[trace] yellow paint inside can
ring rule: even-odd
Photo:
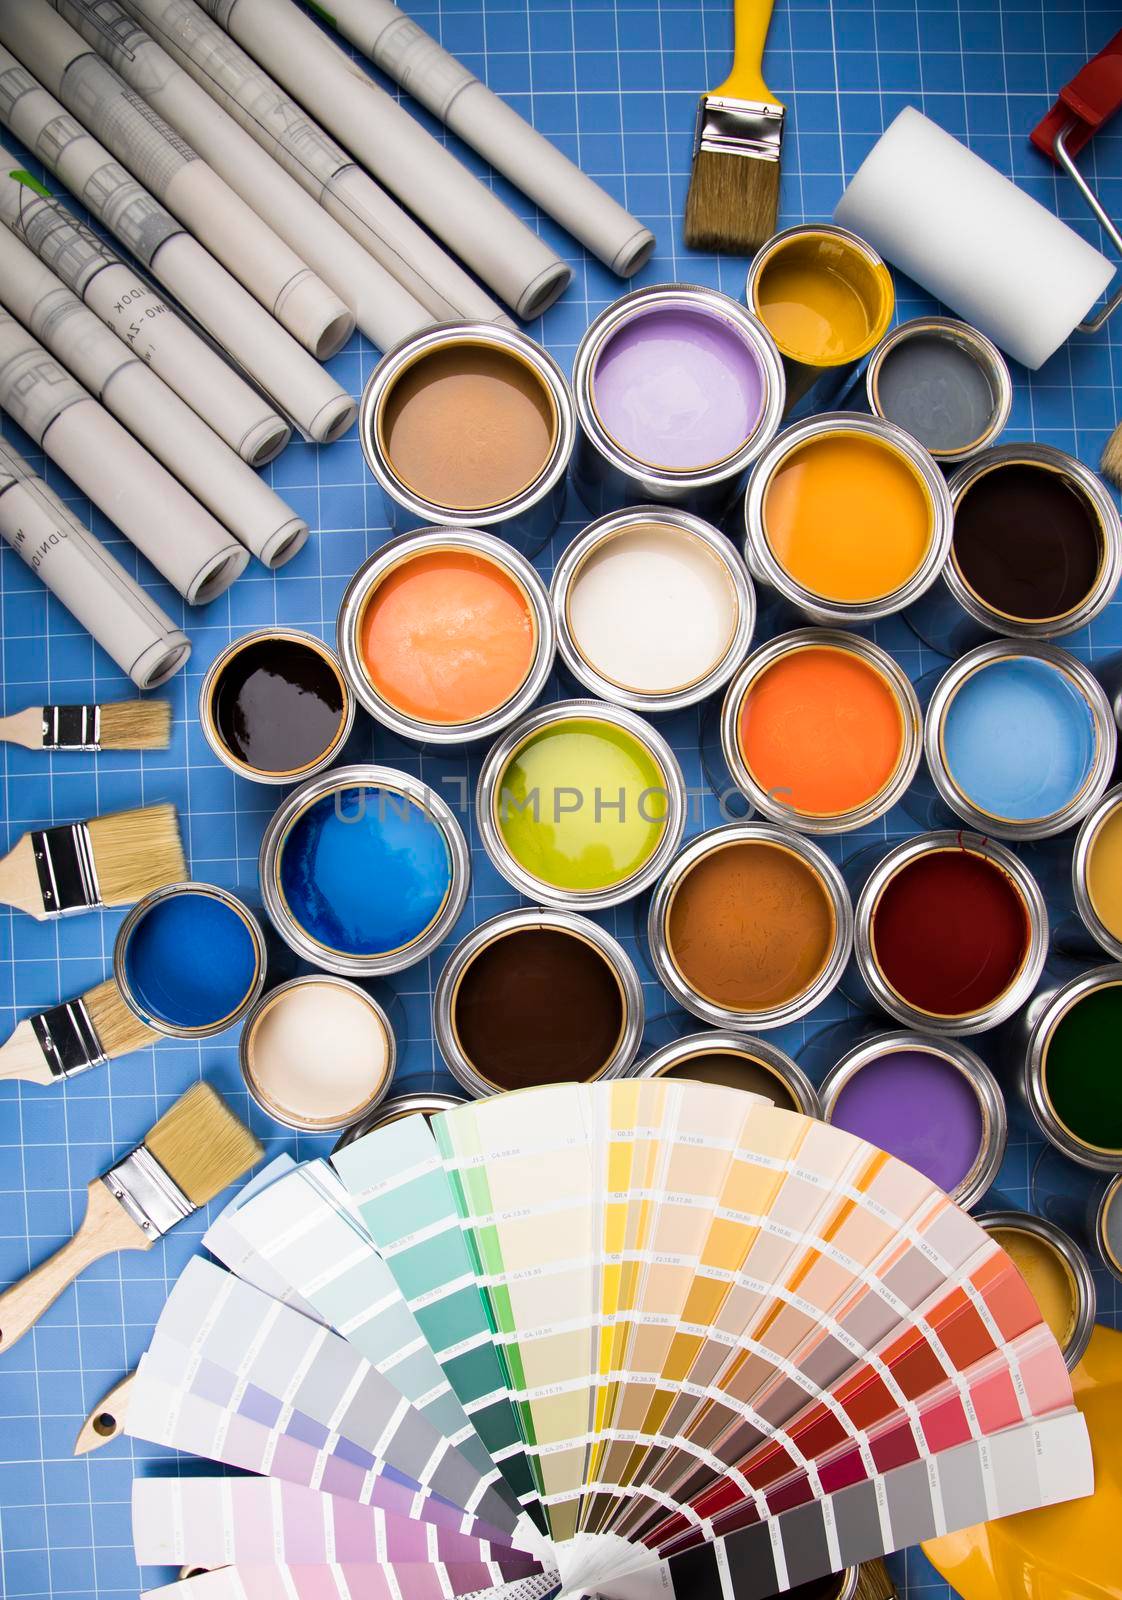
[[[1095,830],[1088,853],[1086,875],[1088,892],[1093,907],[1104,928],[1116,939],[1122,940],[1122,801],[1118,802]]]
[[[752,286],[753,309],[768,328],[783,355],[805,364],[828,367],[853,361],[871,350],[887,330],[894,306],[894,290],[888,269],[847,239],[808,228],[778,242],[771,250]]]

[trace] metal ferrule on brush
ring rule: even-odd
[[[193,1213],[196,1209],[145,1146],[141,1145],[103,1177],[102,1181],[136,1224],[150,1237],[161,1236],[177,1223]]]
[[[98,751],[100,747],[100,708],[98,704],[86,705],[48,705],[43,708],[43,749],[50,750]]]
[[[45,913],[59,915],[86,910],[101,905],[101,895],[89,831],[84,822],[31,832],[31,842]]]
[[[765,102],[753,102],[706,94],[699,101],[695,135],[694,154],[701,150],[712,153],[738,155],[779,162],[785,113],[783,107]]]
[[[51,1008],[31,1018],[31,1026],[40,1049],[54,1078],[67,1078],[108,1062],[84,1000],[78,999]]]

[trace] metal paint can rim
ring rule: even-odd
[[[1099,1252],[1105,1268],[1122,1283],[1122,1258],[1117,1257],[1111,1246],[1107,1226],[1108,1216],[1115,1206],[1122,1205],[1122,1171],[1107,1183],[1097,1206],[1094,1221],[1094,1235]]]
[[[985,430],[977,439],[965,445],[951,449],[935,449],[925,446],[934,460],[954,466],[990,447],[1006,426],[1011,411],[1013,395],[1012,379],[1008,366],[996,345],[977,329],[960,319],[937,316],[924,316],[909,320],[888,331],[870,355],[865,377],[866,394],[872,413],[889,421],[880,405],[878,382],[884,361],[891,352],[914,337],[933,335],[967,348],[989,380],[994,400],[994,407]]]
[[[1072,880],[1073,894],[1080,917],[1092,937],[1115,962],[1122,962],[1122,939],[1111,933],[1103,923],[1094,906],[1088,882],[1088,869],[1096,835],[1111,814],[1122,809],[1122,783],[1104,792],[1084,818],[1074,844],[1072,862]]]
[[[751,1034],[726,1028],[704,1030],[685,1035],[660,1047],[629,1069],[627,1076],[636,1078],[673,1077],[674,1068],[699,1055],[713,1053],[730,1053],[748,1057],[774,1075],[788,1092],[798,1113],[819,1120],[823,1116],[819,1093],[803,1070],[788,1053],[769,1041]]]
[[[668,742],[648,722],[630,710],[598,699],[569,699],[540,706],[499,737],[485,756],[476,787],[476,820],[482,844],[495,869],[518,891],[544,906],[579,911],[602,909],[623,903],[641,893],[660,875],[679,845],[686,823],[686,788],[680,766]],[[604,721],[624,730],[644,746],[661,770],[665,783],[667,813],[661,839],[646,862],[626,879],[610,887],[587,890],[561,889],[543,882],[526,870],[508,849],[494,815],[495,803],[504,772],[520,746],[536,733],[554,721]]]
[[[1020,858],[994,839],[961,830],[944,829],[907,837],[892,847],[871,870],[857,898],[855,908],[854,956],[860,975],[877,1005],[907,1028],[938,1037],[964,1037],[990,1029],[1014,1014],[1031,996],[1047,958],[1049,943],[1049,921],[1045,900],[1034,875]],[[871,930],[877,902],[888,883],[900,870],[924,855],[961,849],[990,861],[1010,878],[1022,901],[1029,924],[1029,942],[1021,968],[1005,992],[977,1013],[944,1017],[920,1010],[901,997],[882,973],[873,952]]]
[[[366,1118],[387,1098],[397,1061],[397,1041],[390,1019],[379,1002],[358,984],[334,974],[317,972],[294,977],[261,994],[245,1017],[240,1036],[238,1049],[239,1065],[247,1092],[262,1111],[277,1123],[295,1130],[317,1134],[336,1133]],[[386,1038],[386,1067],[383,1081],[372,1097],[344,1121],[312,1121],[294,1116],[266,1098],[251,1070],[250,1051],[255,1029],[260,1021],[280,996],[294,989],[313,985],[337,988],[359,997],[377,1017]]]
[[[358,764],[330,769],[294,789],[279,806],[266,827],[259,852],[259,879],[266,912],[278,934],[296,953],[326,971],[346,977],[378,976],[400,971],[423,959],[444,939],[463,909],[470,882],[470,856],[464,833],[446,801],[421,780],[395,768],[373,764]],[[297,818],[326,794],[347,788],[388,790],[415,804],[442,833],[449,854],[450,884],[442,907],[427,928],[407,946],[385,954],[355,956],[326,949],[311,938],[289,912],[276,879],[284,841]]]
[[[798,831],[823,836],[852,832],[880,818],[898,802],[913,780],[923,752],[923,717],[914,686],[894,658],[868,638],[841,630],[809,627],[782,634],[758,647],[743,663],[727,689],[721,708],[721,741],[724,758],[735,785],[763,817]],[[744,758],[739,739],[739,718],[745,697],[754,680],[784,656],[806,647],[846,650],[880,672],[897,697],[904,727],[901,755],[895,772],[883,789],[861,807],[846,813],[822,816],[797,811],[760,786]]]
[[[1076,1003],[1100,988],[1122,985],[1122,963],[1108,963],[1088,969],[1067,982],[1036,996],[1026,1018],[1027,1030],[1020,1067],[1021,1088],[1036,1124],[1047,1141],[1081,1166],[1106,1173],[1118,1173],[1122,1160],[1122,1152],[1102,1146],[1094,1146],[1080,1138],[1062,1122],[1053,1107],[1045,1080],[1046,1055],[1052,1035],[1061,1020]]]
[[[970,587],[960,572],[955,559],[953,539],[941,577],[956,602],[976,621],[1005,638],[1046,640],[1077,631],[1095,619],[1110,602],[1122,576],[1122,520],[1110,496],[1097,476],[1074,457],[1047,444],[1008,442],[985,449],[963,465],[950,477],[948,485],[954,512],[971,486],[980,478],[1007,465],[1024,464],[1050,469],[1075,485],[1098,521],[1102,539],[1102,559],[1095,583],[1079,605],[1063,616],[1034,620],[1020,619],[995,609]]]
[[[529,561],[502,539],[476,528],[436,527],[420,529],[394,537],[360,565],[344,593],[337,618],[337,646],[345,678],[354,697],[375,720],[406,738],[430,744],[457,745],[493,736],[522,715],[543,691],[553,666],[556,648],[554,617],[546,586]],[[486,715],[466,723],[430,723],[403,712],[379,695],[365,666],[358,638],[367,605],[376,588],[391,572],[414,557],[439,550],[467,551],[493,561],[524,593],[535,624],[536,642],[530,669],[522,684],[509,699]]]
[[[257,917],[237,895],[222,887],[198,881],[183,881],[162,886],[152,891],[132,907],[118,929],[113,948],[113,974],[122,999],[134,1016],[163,1037],[189,1039],[208,1038],[225,1031],[243,1018],[261,994],[265,982],[267,959],[264,935]],[[152,1016],[134,994],[128,980],[126,961],[128,945],[139,923],[157,903],[168,898],[185,894],[205,895],[220,901],[238,916],[249,934],[254,950],[254,974],[246,994],[233,1011],[214,1023],[199,1027],[175,1025]]]
[[[648,911],[647,933],[652,962],[659,980],[677,1003],[709,1025],[746,1034],[774,1028],[805,1018],[837,986],[850,955],[853,936],[853,910],[850,896],[839,869],[818,845],[802,835],[768,822],[749,821],[723,825],[696,836],[678,853],[656,885]],[[674,893],[686,873],[701,859],[724,846],[743,842],[760,842],[777,845],[790,851],[818,876],[831,903],[835,921],[834,945],[824,968],[805,992],[782,1004],[757,1012],[738,1012],[718,1004],[695,992],[679,971],[670,949],[665,925]]]
[[[1085,1254],[1070,1236],[1051,1221],[1030,1213],[1007,1210],[979,1214],[975,1219],[988,1234],[999,1228],[1025,1232],[1034,1235],[1052,1247],[1070,1271],[1075,1290],[1075,1320],[1073,1330],[1062,1350],[1066,1367],[1071,1372],[1084,1355],[1094,1327],[1097,1302],[1095,1283]]]
[[[727,682],[750,645],[756,621],[755,591],[745,564],[730,540],[710,523],[686,511],[655,505],[638,505],[610,513],[589,523],[566,548],[556,565],[550,591],[559,653],[576,680],[600,699],[641,713],[656,714],[681,709],[699,702]],[[669,527],[698,540],[723,563],[736,600],[737,620],[734,633],[723,655],[703,678],[674,690],[646,692],[626,688],[603,676],[584,654],[572,631],[569,609],[570,593],[585,564],[599,548],[631,527],[651,523]]]
[[[866,239],[835,223],[803,222],[778,231],[765,241],[754,254],[745,282],[745,301],[751,313],[767,326],[757,306],[756,295],[760,279],[774,255],[796,239],[823,236],[853,248],[875,275],[883,275],[889,299],[884,324],[890,321],[895,302],[894,285],[886,262]],[[827,362],[784,351],[776,340],[776,346],[782,358],[799,367],[827,371],[856,366],[877,344],[885,332],[883,327],[873,330],[858,349],[848,352],[836,361]]]
[[[926,711],[923,746],[932,780],[943,802],[972,829],[1008,841],[1043,839],[1075,825],[1094,807],[1111,780],[1117,747],[1117,731],[1109,699],[1089,669],[1071,653],[1045,641],[1002,637],[982,642],[958,659],[939,679]],[[995,660],[1025,657],[1044,662],[1065,674],[1085,698],[1096,732],[1096,752],[1091,772],[1079,793],[1060,811],[1048,817],[1019,820],[996,817],[977,808],[958,790],[944,756],[943,727],[949,704],[968,677]]]
[[[959,1206],[968,1212],[990,1188],[1000,1170],[1008,1138],[1008,1120],[1004,1097],[992,1072],[975,1052],[959,1040],[927,1032],[906,1030],[881,1032],[848,1050],[824,1076],[820,1088],[824,1120],[829,1122],[843,1087],[864,1067],[891,1054],[902,1052],[927,1053],[951,1063],[969,1083],[978,1101],[982,1120],[982,1140],[975,1160],[949,1197]]]
[[[462,1096],[438,1091],[425,1092],[406,1092],[385,1099],[369,1113],[346,1127],[335,1142],[331,1152],[332,1156],[371,1132],[412,1115],[435,1116],[467,1103]]]
[[[626,1075],[640,1045],[645,1017],[643,990],[637,971],[620,943],[597,923],[570,910],[545,906],[503,911],[472,929],[451,953],[440,974],[432,997],[435,1040],[453,1077],[471,1098],[486,1098],[507,1091],[488,1080],[468,1058],[458,1038],[453,1016],[460,984],[470,964],[484,949],[520,929],[552,929],[573,935],[589,944],[607,961],[620,988],[624,1021],[612,1056],[590,1082],[603,1082]]]
[[[799,609],[813,621],[842,628],[866,624],[897,613],[922,595],[941,575],[950,547],[953,528],[952,506],[945,477],[927,450],[896,424],[857,412],[829,411],[794,423],[774,438],[753,466],[744,499],[744,553],[750,573]],[[919,565],[903,585],[879,599],[855,602],[830,600],[808,590],[790,576],[771,551],[764,522],[764,500],[774,472],[791,452],[822,434],[858,434],[881,442],[905,460],[929,497],[932,523],[929,545]]]
[[[492,323],[453,322],[437,324],[410,336],[384,355],[367,381],[359,404],[358,431],[365,462],[384,493],[426,525],[473,530],[511,522],[544,500],[565,476],[577,436],[572,392],[561,368],[547,351],[519,330]],[[550,396],[556,414],[556,434],[548,460],[533,483],[496,506],[467,509],[442,506],[422,498],[398,477],[380,441],[379,417],[391,389],[409,367],[439,347],[460,344],[480,344],[498,348],[529,366]]]
[[[229,770],[256,783],[273,786],[288,785],[316,775],[327,768],[343,747],[352,729],[355,715],[355,697],[341,661],[332,647],[308,631],[276,625],[266,625],[242,635],[225,646],[206,671],[199,692],[199,720],[201,729],[210,749]],[[232,661],[246,648],[267,640],[281,640],[306,646],[328,663],[338,680],[343,700],[343,714],[335,736],[321,755],[301,768],[277,773],[264,771],[238,759],[221,738],[213,713],[213,698],[220,679]]]
[[[742,474],[765,447],[780,424],[785,394],[785,379],[779,350],[764,324],[741,303],[711,287],[686,283],[655,284],[627,292],[599,313],[590,324],[577,347],[573,365],[573,392],[576,414],[585,439],[608,465],[628,478],[683,493],[719,485]],[[761,412],[751,434],[736,452],[720,461],[691,469],[675,470],[631,456],[603,426],[593,399],[595,368],[604,345],[630,321],[651,309],[671,309],[685,305],[718,315],[734,326],[751,352],[759,370],[763,392]]]

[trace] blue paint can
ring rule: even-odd
[[[264,986],[266,958],[263,933],[253,913],[229,891],[199,882],[163,886],[137,903],[121,926],[114,948],[114,974],[123,998],[133,1012],[151,1028],[169,1037],[202,1038],[224,1031],[238,1021],[255,1001]]]

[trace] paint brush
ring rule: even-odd
[[[136,1373],[128,1374],[106,1393],[86,1418],[76,1439],[73,1452],[75,1456],[84,1455],[119,1437],[124,1427],[129,1397]]]
[[[109,979],[78,997],[21,1021],[0,1050],[0,1080],[19,1080],[46,1085],[139,1050],[162,1037],[135,1016],[125,1004],[115,980]]]
[[[188,873],[179,832],[176,808],[168,802],[134,809],[70,824],[29,831],[0,862],[0,902],[22,910],[39,921],[92,908],[131,905],[154,889],[187,879]]]
[[[1100,461],[1100,472],[1117,488],[1122,490],[1122,423],[1120,423],[1113,432],[1104,447]]]
[[[775,0],[734,0],[734,65],[726,80],[699,100],[692,171],[685,212],[684,239],[690,249],[749,255],[775,232],[778,211],[781,146],[786,110],[774,97],[762,77],[762,58]]]
[[[882,1559],[876,1558],[862,1563],[858,1568],[858,1581],[853,1600],[897,1600],[897,1590]]]
[[[166,749],[170,743],[172,719],[170,702],[164,699],[138,700],[117,703],[70,705],[49,705],[34,707],[0,718],[0,741],[18,744],[30,750],[95,752],[107,750],[127,750]]]
[[[105,1174],[89,1183],[86,1216],[71,1241],[0,1296],[0,1354],[13,1346],[87,1266],[104,1256],[125,1250],[147,1250],[176,1223],[189,1216],[250,1170],[263,1155],[262,1147],[207,1083],[194,1084],[156,1123],[141,1144]]]

